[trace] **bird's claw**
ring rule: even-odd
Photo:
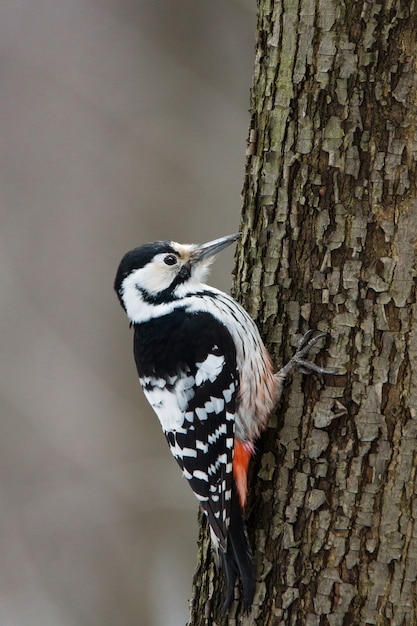
[[[299,359],[295,359],[295,363],[299,369],[301,373],[306,374],[313,372],[324,375],[336,375],[339,373],[334,369],[322,368],[313,362],[305,359]]]
[[[313,347],[317,344],[319,340],[326,337],[328,333],[322,332],[314,335],[315,330],[310,330],[305,333],[299,342],[295,353],[291,360],[300,370],[303,373],[315,372],[321,374],[335,375],[337,374],[336,370],[323,368],[305,358]]]
[[[299,341],[297,345],[297,352],[305,347],[312,338],[315,332],[312,328],[305,333]],[[316,340],[321,337],[325,333],[320,333],[320,334],[316,336]]]
[[[321,339],[326,337],[327,333],[322,332],[314,336],[313,336],[315,331],[311,329],[305,333],[298,343],[295,355],[304,356],[308,354],[312,347]]]
[[[303,336],[299,342],[295,353],[288,363],[278,372],[279,377],[285,376],[295,367],[299,368],[302,373],[307,374],[305,373],[315,372],[324,375],[337,375],[337,371],[333,369],[329,369],[323,368],[305,358],[313,347],[316,345],[319,340],[327,336],[324,332],[314,335],[315,330],[308,330]]]

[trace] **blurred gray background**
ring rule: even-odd
[[[0,387],[0,626],[180,626],[186,622],[196,555],[197,503],[170,455],[157,420],[142,398],[133,363],[131,330],[111,288],[115,272],[123,252],[146,241],[157,239],[203,242],[238,229],[255,30],[255,2],[245,0],[0,0],[0,286],[1,364]],[[234,253],[223,253],[213,270],[212,283],[228,291]]]

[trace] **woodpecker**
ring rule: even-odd
[[[134,355],[140,383],[147,399],[158,417],[172,453],[189,483],[207,518],[214,552],[221,557],[226,579],[227,596],[223,607],[226,612],[233,599],[235,584],[239,577],[242,583],[244,608],[248,611],[253,601],[255,586],[251,552],[247,538],[243,515],[246,500],[248,463],[255,450],[255,442],[266,426],[269,417],[280,397],[285,379],[294,366],[322,373],[333,373],[319,367],[305,358],[311,348],[324,334],[312,336],[311,330],[304,336],[291,360],[277,374],[254,322],[242,307],[229,295],[204,283],[210,264],[218,253],[239,239],[240,234],[235,234],[202,244],[181,244],[171,241],[159,241],[143,245],[130,251],[122,258],[115,279],[114,288],[134,330]]]

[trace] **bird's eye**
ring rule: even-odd
[[[164,263],[171,266],[177,263],[177,257],[174,255],[167,255],[164,259]]]

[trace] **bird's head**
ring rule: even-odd
[[[131,320],[135,318],[135,314],[141,303],[155,304],[162,304],[179,299],[200,289],[208,272],[210,264],[218,253],[239,239],[240,233],[224,237],[202,244],[181,244],[170,241],[159,241],[145,244],[128,252],[122,259],[117,272],[114,287],[121,304]]]

